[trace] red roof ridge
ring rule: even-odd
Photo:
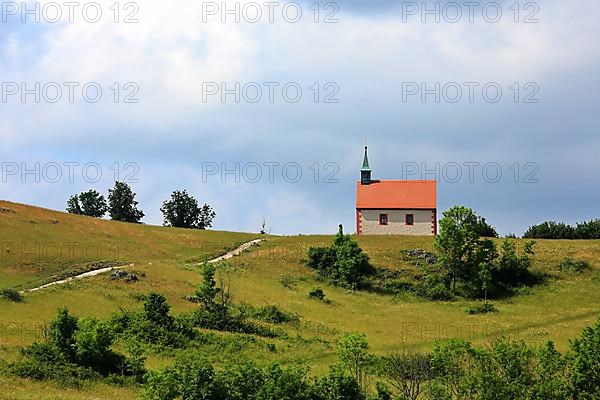
[[[357,183],[356,208],[359,209],[377,208],[386,209],[400,208],[409,209],[437,209],[437,204],[436,193],[437,181],[433,180],[372,180],[370,184],[362,185],[359,180]]]

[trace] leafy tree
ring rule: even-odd
[[[489,264],[484,262],[483,261],[480,265],[479,278],[482,284],[482,289],[484,293],[484,301],[487,302],[487,296],[489,287],[492,281],[492,276]]]
[[[486,218],[478,216],[477,218],[476,227],[477,233],[478,233],[480,237],[488,237],[497,238],[498,234],[495,228],[486,222]]]
[[[186,357],[184,362],[181,362],[178,367],[178,374],[180,381],[180,393],[182,399],[197,400],[226,400],[226,395],[221,383],[217,378],[214,368],[206,359],[194,357]]]
[[[163,214],[164,221],[164,225],[168,226],[184,228],[205,229],[212,226],[212,222],[216,214],[212,208],[206,204],[200,208],[196,199],[184,191],[174,191],[171,195],[171,199],[164,202],[160,210]]]
[[[366,335],[358,333],[344,335],[338,342],[336,352],[340,365],[347,370],[356,381],[361,388],[365,389],[367,385],[366,379],[374,362],[373,356],[368,351],[368,344],[366,339]]]
[[[84,215],[99,218],[103,217],[107,213],[108,207],[105,198],[101,194],[94,190],[89,190],[89,191],[80,193],[79,195],[75,195],[70,197],[67,203],[67,211],[70,213]]]
[[[245,323],[245,315],[241,314],[234,316],[231,311],[231,293],[228,285],[222,276],[215,280],[216,268],[214,264],[205,263],[202,269],[202,275],[203,279],[194,296],[195,300],[201,304],[201,308],[195,312],[196,324],[201,327],[211,329],[227,331],[245,331],[251,329],[250,325]]]
[[[146,400],[175,400],[179,395],[180,391],[179,382],[180,378],[175,369],[171,367],[167,367],[160,371],[149,371],[146,377],[146,383],[141,397]]]
[[[471,378],[466,383],[466,392],[475,394],[474,399],[483,400],[508,399],[529,399],[532,388],[536,385],[535,371],[533,367],[535,359],[535,353],[523,341],[512,342],[505,339],[501,339],[494,342],[489,349],[479,351],[473,354],[473,360],[475,367],[471,373]]]
[[[573,394],[577,399],[586,400],[595,400],[600,399],[600,318],[594,326],[584,328],[579,338],[574,339],[571,343],[570,368],[571,366],[571,386]]]
[[[307,368],[295,366],[284,368],[277,364],[272,364],[264,368],[260,368],[249,362],[245,362],[240,365],[228,365],[220,371],[216,371],[212,365],[202,355],[195,353],[189,353],[178,357],[173,365],[162,370],[148,375],[148,381],[144,387],[143,398],[149,400],[169,400],[176,399],[199,400],[328,400],[362,399],[347,397],[311,397],[312,388],[307,377]]]
[[[471,357],[474,351],[470,343],[463,339],[453,339],[446,341],[439,341],[435,343],[433,351],[431,355],[431,371],[434,381],[429,389],[434,399],[449,399],[460,398],[464,390],[464,383],[468,376],[471,364]]]
[[[307,368],[295,365],[287,368],[282,368],[279,364],[275,363],[268,366],[263,372],[264,378],[264,384],[257,389],[256,394],[256,399],[273,400],[287,399],[292,400],[310,400],[310,386],[307,380]]]
[[[116,181],[113,189],[109,189],[108,202],[108,210],[112,220],[134,223],[140,223],[140,220],[144,217],[144,213],[140,210],[137,209],[138,202],[135,199],[135,194],[129,185],[123,182]]]
[[[68,198],[66,211],[69,213],[74,214],[81,215],[84,213],[83,212],[79,203],[79,199],[78,195],[73,195],[69,199]]]
[[[460,206],[456,206],[443,213],[443,217],[440,222],[440,230],[435,240],[435,245],[438,251],[438,264],[443,268],[447,287],[456,293],[456,285],[459,280],[469,281],[478,267],[479,263],[492,256],[495,250],[492,241],[480,242],[477,217],[471,209]]]
[[[537,379],[537,383],[532,389],[531,399],[535,400],[563,400],[569,398],[569,388],[567,374],[567,359],[555,349],[553,342],[548,341],[544,346],[537,350],[537,355],[535,368],[535,372]]]
[[[213,264],[205,263],[202,270],[203,281],[196,293],[196,297],[205,309],[212,313],[222,314],[227,312],[231,303],[231,294],[229,288],[225,285],[224,281],[220,281],[218,284],[215,278],[216,268]]]
[[[83,214],[89,216],[99,218],[103,217],[107,211],[108,207],[104,197],[101,194],[94,190],[89,190],[89,191],[81,193],[79,197]]]

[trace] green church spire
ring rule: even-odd
[[[367,152],[367,146],[365,146],[365,149],[363,162],[362,166],[361,171],[371,171],[369,164]]]
[[[368,185],[372,182],[371,177],[371,170],[368,159],[367,152],[367,146],[365,146],[365,150],[363,162],[361,170],[361,184],[364,185]]]

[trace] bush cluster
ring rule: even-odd
[[[337,352],[340,361],[330,368],[329,373],[319,378],[313,378],[308,375],[308,368],[301,365],[282,366],[276,363],[261,366],[249,361],[233,364],[228,364],[216,369],[203,355],[192,352],[179,356],[173,365],[156,372],[147,373],[147,382],[144,387],[143,398],[147,400],[193,399],[228,400],[280,400],[284,399],[295,400],[366,400],[365,390],[356,378],[365,377],[365,373],[372,363],[373,358],[367,351],[367,346],[364,335],[351,334],[343,337],[338,345]],[[376,396],[373,400],[381,399]]]
[[[9,369],[14,374],[20,377],[42,380],[47,379],[57,380],[67,385],[77,385],[84,380],[110,376],[115,375],[140,379],[145,372],[143,365],[143,361],[138,358],[129,358],[110,349],[116,336],[108,323],[92,318],[78,318],[70,314],[66,308],[61,308],[45,333],[46,339],[43,343],[37,342],[21,350],[22,358],[18,361],[10,365]]]
[[[156,293],[149,293],[145,298],[142,310],[135,312],[122,310],[112,315],[109,322],[112,329],[116,334],[124,338],[131,338],[148,345],[153,346],[158,349],[166,347],[179,348],[185,347],[190,341],[196,337],[196,333],[193,328],[193,323],[190,317],[186,315],[172,316],[170,313],[170,306],[163,295]]]
[[[524,238],[541,239],[600,239],[600,219],[596,219],[594,220],[586,221],[576,224],[576,226],[569,225],[562,222],[548,221],[529,227],[523,236]]]
[[[567,257],[559,263],[558,267],[560,271],[566,272],[570,272],[579,273],[589,271],[591,267],[588,261],[582,260],[575,260],[569,257]]]
[[[308,294],[309,297],[313,299],[318,299],[316,300],[324,301],[326,300],[326,296],[322,288],[318,287],[315,287],[311,288]]]
[[[238,307],[240,313],[248,318],[252,318],[275,324],[281,324],[299,321],[299,316],[294,313],[290,313],[283,310],[276,305],[273,304],[260,307],[255,307],[249,304],[243,304]]]
[[[0,289],[0,299],[5,299],[14,302],[20,302],[23,300],[23,296],[20,292],[15,289],[9,288],[5,288],[7,289]]]
[[[491,303],[487,301],[479,305],[475,306],[472,307],[467,310],[468,314],[474,315],[477,314],[483,314],[494,313],[498,312],[498,311],[495,306]]]
[[[529,241],[524,243],[522,254],[517,253],[515,241],[507,238],[502,242],[499,254],[494,242],[488,239],[482,239],[479,234],[477,217],[471,209],[464,207],[456,206],[444,212],[444,216],[440,222],[440,231],[435,240],[435,245],[438,252],[438,264],[428,269],[423,290],[430,298],[447,298],[454,295],[460,295],[470,298],[485,298],[489,295],[500,295],[512,292],[516,288],[523,285],[531,285],[542,279],[531,271],[531,258],[534,253],[534,241]]]
[[[372,266],[370,265],[368,256],[349,235],[344,235],[342,225],[340,225],[339,230],[331,246],[327,247],[310,247],[308,251],[308,258],[305,262],[308,266],[316,270],[320,275],[329,280],[332,284],[351,289],[358,289],[364,277],[370,274],[374,271]]]
[[[283,399],[306,400],[360,400],[365,398],[355,380],[338,370],[334,370],[324,377],[319,379],[309,378],[307,368],[300,366],[283,367],[278,364],[273,364],[262,367],[250,362],[245,362],[238,365],[228,365],[221,369],[217,369],[200,354],[192,354],[179,357],[173,366],[148,374],[147,383],[144,388],[143,398],[147,400],[169,400],[179,398],[194,400],[206,399],[215,400],[279,400]]]
[[[600,362],[600,319],[594,326],[585,328],[580,337],[573,340],[567,354],[560,354],[551,341],[540,347],[532,347],[521,341],[511,341],[505,338],[500,339],[483,348],[474,347],[467,341],[460,339],[438,342],[431,353],[407,352],[389,354],[375,359],[376,373],[386,378],[386,382],[400,394],[400,399],[420,400],[460,400],[464,399],[479,400],[583,400],[600,398],[600,383],[597,366]]]

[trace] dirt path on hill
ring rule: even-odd
[[[255,245],[261,242],[264,239],[256,239],[249,242],[243,244],[237,248],[222,255],[216,258],[209,260],[208,263],[214,263],[226,260],[238,255]]]
[[[91,277],[117,269],[121,269],[133,266],[133,264],[128,265],[107,267],[90,271],[64,279],[52,282],[30,289],[20,291],[20,293],[33,292],[57,285],[67,283],[74,280]],[[249,242],[247,242],[232,250],[220,256],[208,261],[208,263],[214,263],[226,260],[238,255],[262,241],[264,239],[256,239]]]

